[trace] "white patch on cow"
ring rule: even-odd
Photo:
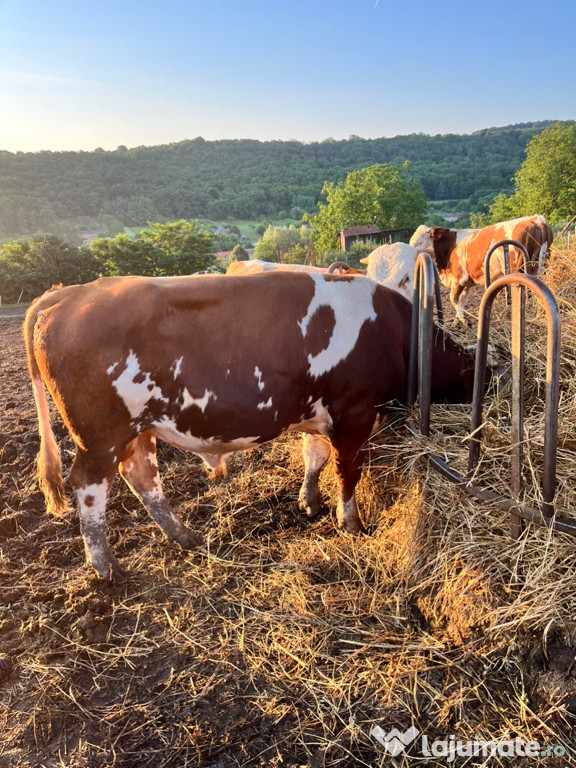
[[[231,371],[229,370],[231,369],[227,369],[226,375],[227,377],[230,376]]]
[[[118,365],[118,362],[116,362],[110,366],[109,367],[107,370],[107,374],[109,375],[113,375],[112,374]]]
[[[323,467],[330,456],[331,450],[331,444],[323,436],[307,435],[303,441],[303,455],[306,471],[312,470],[312,471],[320,469]]]
[[[360,261],[367,265],[367,277],[401,294],[411,301],[413,296],[412,282],[411,278],[413,274],[419,249],[405,243],[382,244]]]
[[[105,509],[108,492],[108,483],[105,481],[99,484],[93,484],[75,490],[77,500],[83,538],[87,557],[96,568],[105,566],[107,559],[105,531]]]
[[[514,219],[502,222],[492,226],[500,228],[503,231],[505,236],[504,238],[500,237],[500,239],[515,239],[513,236],[515,228],[519,225],[527,226],[532,219],[533,218],[529,216],[525,216]]]
[[[329,371],[345,359],[353,350],[356,345],[360,331],[365,322],[376,320],[372,297],[377,285],[373,281],[358,277],[345,281],[332,281],[321,275],[311,274],[310,279],[314,282],[315,292],[306,314],[298,324],[305,339],[309,323],[314,315],[321,307],[328,306],[333,310],[335,321],[334,328],[327,347],[317,354],[308,356],[310,375],[317,377]]]
[[[255,378],[257,379],[258,385],[259,390],[261,391],[265,388],[265,384],[262,380],[262,371],[258,368],[260,367],[256,366],[254,373]]]
[[[301,420],[290,425],[286,431],[299,431],[308,432],[312,434],[320,434],[325,436],[329,436],[333,425],[333,421],[328,409],[324,405],[320,397],[313,405],[313,415],[307,418],[302,416]]]
[[[217,436],[204,438],[181,432],[173,419],[164,416],[152,425],[153,434],[168,443],[184,450],[188,450],[204,458],[204,455],[224,454],[240,450],[246,450],[254,448],[260,444],[258,436],[239,437],[229,441],[224,441]]]
[[[215,393],[206,389],[203,396],[199,398],[194,398],[190,393],[187,388],[184,388],[181,397],[183,401],[182,405],[182,409],[185,409],[194,405],[200,408],[200,410],[204,413],[208,404],[211,399],[217,400]]]
[[[461,286],[465,286],[469,282],[470,278],[467,266],[467,260],[466,251],[464,250],[460,251],[459,249],[458,254],[459,262],[462,273],[459,283]]]
[[[99,484],[93,484],[80,488],[75,491],[78,502],[82,509],[82,519],[86,522],[98,523],[103,520],[103,516],[108,492],[108,483],[105,481]],[[89,498],[92,501],[89,505],[86,503]]]
[[[261,402],[257,405],[257,409],[261,410],[271,408],[273,404],[272,397],[271,397],[265,402]]]
[[[132,418],[136,419],[142,412],[149,401],[153,399],[168,403],[168,399],[163,396],[162,391],[151,378],[149,373],[143,372],[140,368],[138,359],[132,349],[126,359],[124,371],[112,382],[114,387],[125,404]]]
[[[173,371],[173,375],[174,379],[177,379],[180,374],[182,365],[183,357],[182,355],[181,357],[176,360],[175,361],[169,370]]]
[[[456,244],[457,244],[466,238],[481,230],[472,228],[466,229],[456,230]]]

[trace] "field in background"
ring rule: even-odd
[[[194,768],[364,766],[407,768],[421,764],[420,737],[393,759],[370,734],[372,728],[415,728],[433,740],[537,740],[549,757],[456,758],[456,766],[563,766],[576,764],[573,735],[576,718],[576,541],[568,536],[527,525],[519,542],[509,540],[507,515],[474,500],[429,471],[423,457],[428,449],[447,456],[457,468],[465,461],[468,406],[434,407],[432,438],[410,439],[401,425],[391,426],[371,442],[358,500],[370,534],[356,538],[336,531],[334,518],[335,482],[330,468],[323,475],[322,490],[331,512],[312,525],[296,510],[302,471],[299,440],[295,435],[258,450],[229,458],[230,481],[211,487],[195,457],[164,445],[159,453],[165,488],[177,511],[206,541],[198,551],[185,553],[167,542],[128,490],[117,480],[108,516],[111,545],[130,573],[126,583],[107,588],[86,569],[77,517],[46,519],[33,474],[37,448],[36,421],[17,318],[0,323],[0,575],[2,612],[0,622],[0,766],[90,768],[98,766]],[[576,251],[556,251],[545,278],[559,298],[564,332],[558,486],[559,508],[564,516],[576,515]],[[537,497],[542,447],[543,313],[531,302],[528,337],[526,502]],[[504,379],[489,392],[483,481],[508,494],[509,385]],[[497,352],[506,357],[506,310],[500,298],[495,307]],[[59,422],[56,430],[69,468],[71,444]],[[441,757],[428,759],[425,765],[446,766]],[[473,331],[458,336],[473,342]]]
[[[199,222],[210,228],[235,226],[239,229],[241,234],[246,236],[249,242],[255,244],[258,240],[262,239],[262,235],[269,224],[278,227],[287,227],[291,225],[298,227],[302,226],[302,222],[297,220],[292,219],[272,220],[268,221],[228,219],[221,221],[217,221],[206,219],[200,219]]]
[[[290,219],[276,220],[270,221],[229,219],[219,221],[208,219],[199,219],[199,223],[210,229],[236,227],[239,229],[241,234],[246,236],[250,244],[254,244],[262,238],[262,234],[269,224],[279,227],[287,227],[291,225],[298,227],[302,225],[301,221]],[[135,238],[142,231],[143,227],[128,227],[124,230],[130,237]]]

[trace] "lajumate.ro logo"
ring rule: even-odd
[[[419,746],[424,757],[445,757],[448,763],[453,762],[457,756],[468,757],[472,756],[485,757],[495,756],[506,757],[522,756],[527,757],[563,757],[566,753],[566,749],[561,745],[542,745],[536,741],[526,741],[520,738],[512,740],[489,741],[475,740],[463,741],[452,735],[448,739],[429,741],[428,737],[423,734]],[[397,756],[413,743],[420,734],[419,730],[413,726],[404,732],[394,728],[387,733],[379,726],[375,726],[369,733],[393,756]]]

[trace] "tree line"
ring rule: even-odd
[[[202,138],[157,147],[118,148],[113,151],[12,153],[0,150],[0,239],[5,240],[48,231],[74,243],[82,231],[112,236],[128,227],[145,226],[148,221],[172,221],[198,219],[280,219],[288,216],[299,221],[304,214],[314,214],[325,183],[337,184],[345,180],[349,173],[371,165],[384,164],[400,169],[409,161],[414,178],[419,181],[427,199],[465,201],[464,209],[475,212],[490,204],[498,194],[510,195],[513,191],[512,178],[522,164],[527,143],[549,123],[534,123],[482,131],[469,135],[436,135],[416,134],[391,138],[365,139],[355,136],[339,141],[331,139],[320,142],[233,140],[206,141]]]
[[[130,275],[160,276],[186,275],[209,268],[214,263],[212,235],[195,221],[181,221],[165,223],[151,223],[134,241],[122,232],[113,238],[97,238],[87,245],[75,246],[52,234],[35,235],[5,244],[0,250],[0,297],[3,303],[25,302],[33,299],[55,284],[72,284],[88,282],[103,276]]]
[[[186,275],[205,270],[224,271],[227,265],[215,257],[215,235],[196,220],[181,220],[164,223],[150,223],[134,240],[121,232],[113,238],[96,238],[89,244],[78,247],[54,235],[38,235],[9,242],[0,248],[0,295],[4,302],[32,299],[55,283],[81,283],[103,276],[129,274],[155,276]],[[376,164],[348,173],[343,182],[325,182],[315,214],[304,214],[302,227],[268,227],[256,247],[256,256],[266,260],[325,264],[338,258],[338,233],[345,227],[376,224],[382,229],[416,227],[426,217],[427,203],[423,187],[406,162],[401,168],[383,164]],[[576,122],[567,121],[550,125],[533,138],[527,147],[525,160],[515,175],[512,195],[499,194],[492,203],[489,212],[472,216],[472,225],[479,226],[513,217],[541,213],[555,226],[576,220]],[[217,235],[234,248],[231,258],[246,258],[240,232]]]

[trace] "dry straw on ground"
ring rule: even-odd
[[[399,423],[374,439],[358,495],[370,535],[356,538],[336,532],[332,514],[309,526],[295,510],[302,468],[297,437],[286,438],[263,450],[231,457],[229,482],[211,488],[200,473],[198,460],[169,447],[162,450],[166,491],[191,526],[203,531],[205,547],[187,554],[166,543],[130,495],[118,484],[108,520],[113,546],[131,572],[126,584],[106,589],[85,570],[77,520],[49,520],[4,542],[0,567],[3,589],[2,648],[15,665],[2,690],[0,765],[90,767],[231,766],[413,766],[422,764],[418,741],[394,759],[369,735],[372,727],[408,729],[413,724],[432,741],[454,735],[463,740],[532,740],[566,749],[564,758],[458,757],[454,765],[550,766],[576,764],[573,735],[576,712],[576,539],[532,525],[525,526],[519,542],[509,540],[507,514],[472,499],[429,469],[424,455],[431,449],[462,470],[466,460],[469,407],[434,407],[431,438],[411,438]],[[558,296],[563,322],[562,387],[559,439],[558,508],[564,516],[575,516],[576,409],[576,253],[556,250],[545,279]],[[526,502],[537,500],[542,451],[543,315],[530,301],[526,398]],[[486,442],[477,480],[506,492],[509,485],[509,383],[502,383],[487,396]],[[495,344],[506,355],[506,307],[498,300]],[[331,502],[336,498],[333,476],[326,471],[322,489]],[[424,765],[447,765],[444,758],[429,758]],[[22,493],[34,490],[32,477]]]

